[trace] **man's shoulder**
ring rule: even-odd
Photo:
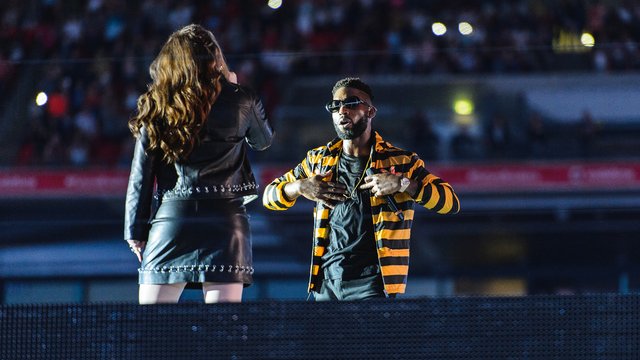
[[[223,85],[216,101],[221,103],[228,102],[232,102],[238,105],[243,106],[252,106],[255,100],[258,99],[257,93],[251,88],[247,86],[239,84],[235,84],[224,81]]]
[[[328,152],[329,148],[327,145],[320,145],[322,146],[318,146],[309,150],[308,151],[309,154],[323,154]]]
[[[336,139],[332,140],[326,144],[318,146],[309,150],[308,149],[308,154],[311,155],[320,155],[327,156],[337,152],[340,148],[340,145]]]
[[[389,152],[399,154],[407,155],[411,155],[413,152],[396,146],[390,142],[385,140],[378,134],[377,140],[376,143],[376,150],[379,152]]]

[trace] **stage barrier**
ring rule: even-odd
[[[637,359],[640,355],[640,295],[602,295],[503,297],[462,297],[331,303],[280,301],[209,305],[192,303],[170,305],[96,304],[8,305],[0,306],[0,359],[62,359],[66,360],[109,359],[350,359],[581,359]]]

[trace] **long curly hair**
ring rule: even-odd
[[[150,142],[147,151],[162,150],[162,160],[169,164],[185,159],[191,152],[198,141],[200,131],[206,121],[208,115],[222,88],[221,81],[223,77],[228,78],[229,71],[220,47],[213,34],[201,26],[193,24],[184,27],[170,35],[170,36],[149,68],[152,83],[148,85],[148,90],[137,99],[137,113],[128,121],[129,128],[135,137],[139,137],[142,126],[147,130]]]

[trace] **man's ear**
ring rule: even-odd
[[[370,106],[367,112],[367,117],[370,117],[368,118],[373,119],[375,116],[377,112],[377,108],[373,107],[375,106]]]

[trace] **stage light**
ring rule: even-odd
[[[470,115],[473,113],[474,109],[474,105],[472,101],[467,99],[459,99],[454,101],[454,103],[453,108],[455,113],[461,115]]]
[[[48,100],[48,97],[46,93],[45,92],[41,92],[37,94],[36,97],[35,101],[37,106],[42,106],[46,104]]]
[[[276,9],[280,8],[282,4],[282,0],[269,0],[268,2],[268,6],[273,9]]]
[[[460,33],[461,34],[467,36],[465,35],[470,35],[473,31],[473,27],[470,23],[466,22],[460,22],[458,25],[458,29]]]
[[[586,32],[582,34],[580,39],[583,46],[588,47],[593,47],[595,44],[595,40],[592,34]]]
[[[441,36],[445,34],[447,30],[446,26],[442,23],[440,22],[436,22],[432,24],[432,32],[437,36]]]
[[[589,33],[585,32],[581,34],[567,30],[559,29],[552,40],[552,47],[555,53],[582,53],[590,51],[595,44],[595,38]]]

